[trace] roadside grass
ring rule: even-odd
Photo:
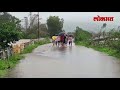
[[[92,48],[98,51],[103,52],[109,55],[109,56],[113,56],[119,59],[120,59],[120,52],[118,50],[108,47],[103,46],[105,47],[102,46],[92,46],[87,43],[89,42],[75,42],[76,45],[79,45],[84,46],[90,48]]]

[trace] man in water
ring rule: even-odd
[[[58,46],[59,48],[60,40],[60,36],[57,36],[56,41],[56,46]]]
[[[56,38],[58,37],[54,35],[52,36],[52,40],[53,46],[54,46]]]
[[[68,37],[69,45],[70,46],[71,45],[72,47],[72,39],[73,39],[71,35]]]
[[[65,43],[67,47],[68,39],[68,35],[66,35]]]
[[[65,34],[61,35],[60,40],[61,38],[60,42],[61,40],[61,45],[64,46],[64,35]]]

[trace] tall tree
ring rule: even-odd
[[[75,41],[82,41],[90,39],[92,35],[92,33],[88,32],[89,31],[83,30],[81,27],[80,29],[77,25],[75,32]]]
[[[61,19],[57,16],[50,16],[47,20],[48,31],[50,35],[51,36],[55,34],[57,34],[61,32],[63,27],[64,19],[63,18]]]
[[[19,39],[21,34],[20,25],[20,20],[17,18],[13,16],[6,12],[0,12],[0,47],[4,49],[4,48],[8,47],[8,43],[15,41]]]

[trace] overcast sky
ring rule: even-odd
[[[65,31],[74,31],[76,27],[77,26],[78,26],[89,31],[95,31],[95,32],[99,30],[103,23],[106,23],[104,22],[97,22],[93,21],[93,17],[96,17],[97,15],[102,16],[108,16],[106,17],[110,16],[114,17],[114,21],[110,22],[110,21],[105,22],[107,23],[107,28],[108,30],[114,28],[118,28],[116,27],[120,26],[120,12],[39,12],[40,18],[42,18],[41,22],[44,23],[46,23],[47,18],[51,15],[59,16],[59,17],[64,19],[64,27]],[[8,12],[11,14],[19,18],[20,19],[22,19],[27,16],[28,18],[29,12]],[[36,12],[32,12],[32,14],[38,13]]]

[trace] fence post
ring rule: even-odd
[[[11,56],[10,50],[10,47],[7,47],[7,58],[9,61],[9,57]]]
[[[2,53],[3,53],[1,49],[0,51],[0,59],[2,59]]]
[[[4,48],[3,50],[3,57],[2,57],[5,61],[6,56]]]

